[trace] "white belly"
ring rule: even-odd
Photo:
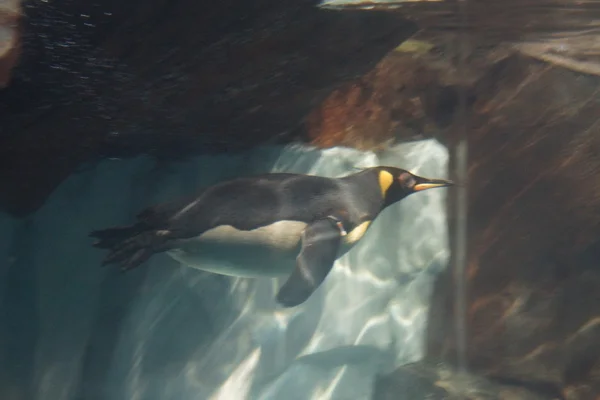
[[[169,256],[187,266],[206,271],[225,275],[245,277],[272,277],[288,275],[294,268],[297,256],[301,247],[301,235],[307,223],[295,221],[280,221],[273,224],[249,231],[242,231],[229,226],[222,226],[212,229],[197,237],[186,240],[183,245],[176,249],[168,251]]]

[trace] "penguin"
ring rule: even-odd
[[[136,216],[137,220],[133,225],[91,231],[90,236],[97,239],[92,246],[109,251],[101,265],[116,264],[124,271],[138,267],[156,253],[164,253],[186,266],[218,274],[242,277],[288,277],[276,295],[276,301],[283,307],[294,307],[306,301],[325,279],[337,259],[344,255],[362,238],[381,211],[411,194],[433,188],[452,186],[453,181],[424,178],[397,167],[377,166],[338,178],[289,173],[271,173],[234,179],[201,189],[194,195],[147,207]]]

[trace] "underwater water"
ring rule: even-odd
[[[37,211],[23,219],[0,213],[0,400],[600,400],[600,0],[300,0],[244,2],[23,2],[23,49],[9,87],[0,88],[0,206],[15,215],[25,215],[45,199],[46,190],[77,168]],[[445,190],[431,190],[409,196],[380,214],[360,243],[337,263],[317,292],[297,308],[283,309],[274,300],[285,279],[227,277],[182,266],[163,253],[125,274],[112,267],[100,267],[106,253],[93,247],[89,231],[132,223],[139,210],[190,192],[197,188],[253,173],[296,172],[335,177],[353,173],[358,168],[389,164],[432,178],[450,178],[458,184]],[[379,153],[336,147],[321,150],[299,145],[257,147],[250,151],[228,154],[222,151],[298,140],[318,146],[388,147]],[[0,38],[9,19],[0,18]],[[0,82],[4,73],[0,54]]]
[[[433,139],[397,145],[377,154],[342,148],[319,150],[297,146],[260,148],[236,155],[202,156],[159,168],[150,159],[108,160],[70,177],[57,189],[41,209],[29,217],[19,220],[0,214],[0,354],[1,399],[69,400],[74,399],[147,400],[246,399],[370,399],[376,374],[422,359],[433,278],[446,269],[449,258],[445,189],[415,194],[384,211],[376,220],[362,241],[336,264],[322,286],[302,306],[282,310],[273,299],[284,279],[254,279],[226,277],[183,267],[165,255],[156,255],[140,268],[125,274],[99,266],[104,253],[92,247],[88,231],[112,225],[127,225],[143,207],[230,178],[269,171],[306,173],[332,177],[346,175],[358,168],[379,165],[399,166],[426,177],[446,178],[448,155],[446,148]]]

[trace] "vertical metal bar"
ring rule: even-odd
[[[454,147],[455,167],[454,174],[459,184],[456,188],[456,197],[455,208],[456,215],[454,237],[454,263],[453,267],[454,293],[454,321],[456,345],[456,355],[457,369],[464,372],[468,369],[467,350],[467,327],[466,323],[467,309],[467,237],[468,195],[468,142],[467,138],[468,120],[466,105],[466,93],[464,86],[459,94],[459,138]],[[458,47],[458,71],[461,76],[461,81],[466,82],[464,78],[468,53],[467,0],[459,0],[459,6],[460,30]]]

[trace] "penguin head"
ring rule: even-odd
[[[418,176],[408,171],[399,168],[391,167],[378,167],[378,175],[379,185],[386,204],[389,205],[401,200],[411,194],[429,189],[435,188],[446,187],[454,185],[453,181],[438,179],[432,179]]]

